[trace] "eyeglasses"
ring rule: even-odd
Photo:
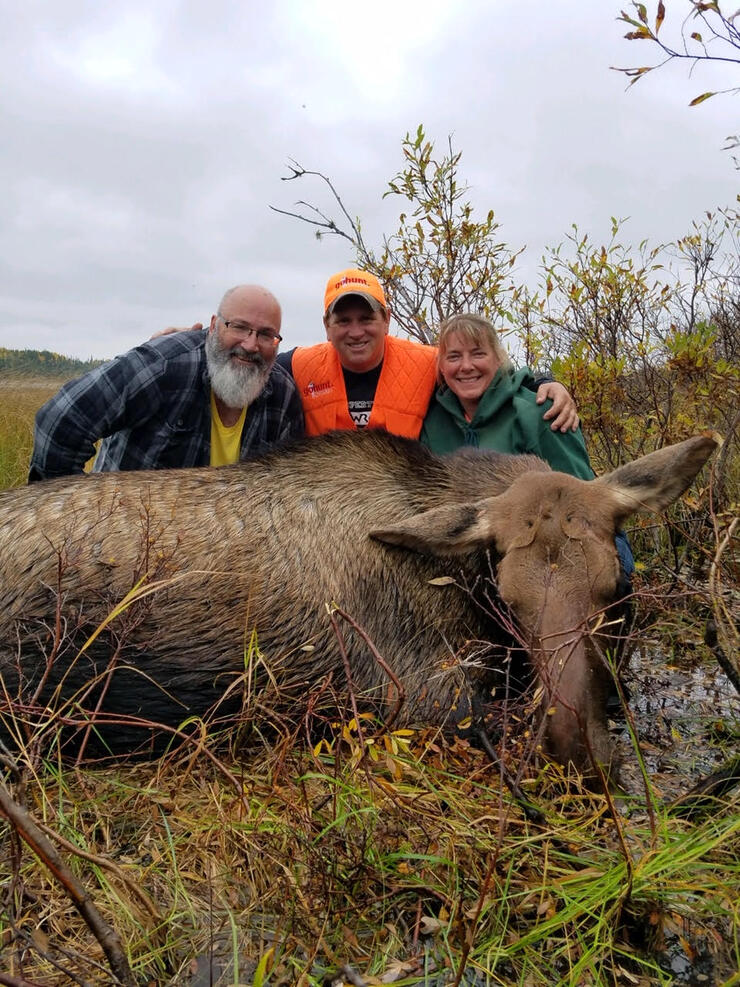
[[[275,346],[282,340],[282,336],[268,329],[255,329],[247,323],[237,320],[226,320],[219,315],[223,323],[226,328],[241,335],[248,340],[253,333],[259,345],[270,346]]]

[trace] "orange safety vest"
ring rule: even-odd
[[[394,434],[417,439],[436,383],[436,348],[386,335],[384,359],[367,427],[381,427]],[[303,406],[307,435],[318,435],[334,429],[355,430],[356,426],[350,416],[343,374],[337,351],[331,343],[327,342],[308,347],[298,347],[292,355],[292,371]]]

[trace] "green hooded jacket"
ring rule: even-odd
[[[537,405],[536,394],[525,386],[525,381],[534,381],[530,370],[526,368],[513,372],[499,370],[480,400],[474,418],[468,423],[457,396],[444,385],[435,392],[424,420],[420,441],[436,453],[445,454],[466,446],[478,447],[513,454],[533,453],[548,462],[553,469],[587,480],[594,478],[581,429],[564,433],[552,431],[550,425],[542,416],[549,404]]]

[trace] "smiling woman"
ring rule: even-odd
[[[438,344],[438,378],[440,385],[429,407],[420,439],[436,453],[448,453],[464,446],[480,447],[506,453],[533,454],[547,461],[553,468],[584,479],[592,479],[593,474],[581,431],[553,432],[548,421],[544,420],[533,389],[534,376],[528,368],[515,371],[493,325],[487,320],[475,314],[459,314],[445,321],[440,328]]]
[[[476,314],[460,314],[450,318],[440,326],[437,364],[440,386],[431,401],[419,439],[435,453],[450,453],[462,447],[476,447],[514,454],[533,454],[544,460],[555,470],[586,480],[594,477],[581,428],[574,431],[553,431],[543,416],[532,388],[535,379],[528,368],[516,371],[492,324]],[[634,559],[625,535],[620,531],[615,542],[625,574],[629,576],[634,569]]]
[[[471,421],[476,413],[480,399],[491,384],[499,369],[511,370],[511,361],[503,348],[493,327],[484,319],[472,316],[449,320],[440,333],[438,362],[439,376],[458,398],[467,420]]]

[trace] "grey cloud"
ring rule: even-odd
[[[112,5],[65,0],[64,4],[33,3],[11,10],[0,49],[3,143],[0,160],[4,205],[0,234],[0,339],[5,346],[49,348],[83,357],[118,353],[162,326],[208,319],[225,286],[245,280],[265,282],[283,301],[286,342],[308,343],[322,336],[320,304],[327,275],[352,261],[348,245],[334,237],[317,243],[309,227],[268,211],[270,203],[289,209],[298,197],[333,207],[318,182],[281,183],[289,156],[330,175],[372,245],[394,230],[402,202],[381,197],[388,179],[401,167],[400,138],[422,121],[441,150],[449,132],[463,151],[462,173],[471,183],[470,197],[480,209],[494,208],[510,245],[529,244],[521,275],[532,278],[543,246],[561,240],[573,222],[598,236],[608,229],[609,215],[631,215],[628,231],[660,241],[680,235],[704,209],[734,200],[737,174],[718,146],[733,128],[728,100],[689,110],[685,105],[699,84],[679,72],[647,79],[628,93],[609,65],[629,62],[635,48],[622,41],[609,4],[461,2],[456,9],[418,3],[418,29],[412,30],[414,6],[377,5],[372,35],[362,19],[352,28],[353,5],[283,1],[271,5],[181,2]]]

